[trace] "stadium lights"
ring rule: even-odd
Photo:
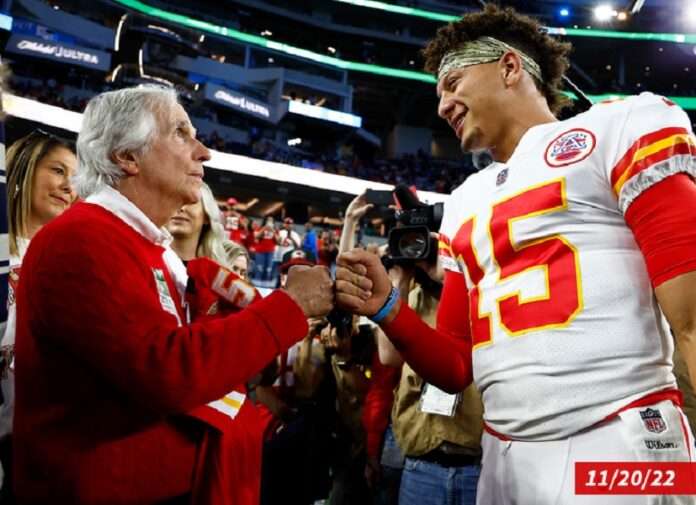
[[[546,31],[552,35],[557,35],[581,37],[604,38],[631,40],[654,41],[681,43],[696,43],[696,34],[666,33],[644,32],[630,32],[594,29],[590,30],[577,28],[549,27]]]
[[[645,1],[646,0],[633,0],[630,10],[631,14],[637,14],[643,6]]]
[[[114,46],[114,50],[115,52],[119,52],[120,48],[120,39],[122,30],[125,22],[128,16],[128,14],[124,14],[120,19],[115,33]]]
[[[682,96],[667,96],[667,98],[681,107],[686,110],[696,110],[696,97]],[[601,102],[601,101],[618,99],[630,96],[626,94],[602,94],[598,95],[585,95],[594,103]],[[564,94],[574,100],[578,97],[572,92],[564,92]]]
[[[344,112],[330,109],[314,105],[306,104],[296,100],[290,100],[288,103],[288,112],[313,118],[332,122],[355,128],[362,128],[362,117]]]
[[[457,16],[414,8],[391,4],[383,2],[368,0],[336,0],[334,1],[365,7],[382,10],[390,12],[408,15],[420,17],[437,21],[443,21],[448,22],[459,18]]]
[[[635,40],[656,41],[661,41],[679,43],[689,42],[690,43],[696,43],[696,35],[688,35],[677,33],[626,32],[622,31],[593,30],[589,29],[579,29],[576,25],[574,29],[570,29],[555,27],[546,27],[548,33],[555,35],[573,36]],[[398,12],[408,15],[419,15],[421,14],[406,11],[411,9],[403,9],[398,11],[391,9],[391,5],[380,2],[368,2],[364,0],[333,0],[340,2],[353,4],[354,5]],[[441,16],[443,21],[454,21],[460,18],[458,16],[427,11],[424,11],[430,14],[437,14]],[[634,0],[631,10],[631,14],[637,13],[643,6],[644,0]]]
[[[299,138],[288,139],[287,144],[289,146],[294,146],[299,145],[302,143],[302,139],[298,137]]]
[[[392,68],[345,60],[270,40],[263,37],[242,32],[235,29],[213,24],[206,21],[195,19],[148,5],[138,0],[114,0],[118,3],[148,16],[154,17],[194,29],[204,31],[245,43],[288,54],[344,70],[349,70],[434,83],[436,79],[431,75],[426,73]]]
[[[617,17],[617,11],[610,5],[606,4],[602,4],[595,7],[593,11],[595,19],[601,22],[609,21],[613,17]]]
[[[692,0],[688,6],[687,9],[687,19],[692,23],[696,23],[696,1]]]
[[[0,29],[8,31],[12,30],[13,19],[11,16],[4,14],[0,13]]]
[[[569,16],[570,14],[570,12],[568,8],[566,7],[564,7],[559,10],[559,16],[564,18]]]
[[[436,83],[435,78],[430,74],[409,70],[405,70],[345,60],[270,40],[263,37],[246,33],[230,28],[214,24],[151,6],[139,0],[113,0],[116,2],[148,16],[154,17],[194,29],[203,31],[249,44],[284,53],[344,70],[363,72],[392,77],[415,80],[430,83]],[[555,35],[626,39],[633,40],[647,40],[696,44],[696,34],[651,33],[626,32],[603,30],[588,30],[573,28],[547,28],[548,33]]]
[[[203,164],[207,167],[282,182],[335,191],[339,188],[341,192],[354,195],[362,194],[366,188],[381,190],[393,190],[392,185],[292,166],[218,151],[210,149],[211,159]],[[80,131],[83,114],[7,93],[2,93],[2,108],[8,115],[76,133]],[[446,201],[448,195],[426,191],[418,191],[419,200],[429,204]]]

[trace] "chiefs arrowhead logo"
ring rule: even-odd
[[[548,165],[552,167],[563,167],[583,160],[589,156],[596,146],[596,139],[593,133],[587,130],[579,128],[575,128],[559,135],[549,144],[545,152],[545,160]]]

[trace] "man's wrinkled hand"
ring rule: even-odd
[[[290,297],[301,307],[307,318],[317,318],[326,316],[334,307],[334,284],[326,267],[320,266],[308,267],[310,266],[294,266],[289,269],[285,290]]]

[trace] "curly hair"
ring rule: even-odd
[[[511,8],[501,8],[493,4],[487,4],[482,12],[466,14],[460,19],[440,28],[434,37],[422,51],[425,63],[425,70],[436,75],[440,62],[447,53],[459,47],[465,42],[475,40],[483,36],[493,37],[521,50],[535,60],[541,69],[543,82],[533,79],[537,88],[544,96],[552,112],[557,113],[564,107],[570,104],[569,99],[561,93],[562,78],[569,65],[568,55],[572,47],[569,43],[560,42],[547,34],[536,19],[520,14]]]

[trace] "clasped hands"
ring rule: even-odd
[[[336,306],[351,313],[368,316],[374,315],[381,309],[388,297],[392,286],[390,279],[378,256],[371,252],[356,248],[339,256],[337,260],[336,281],[332,280],[326,267],[293,266],[289,271],[285,290],[302,309],[308,318],[325,316]]]

